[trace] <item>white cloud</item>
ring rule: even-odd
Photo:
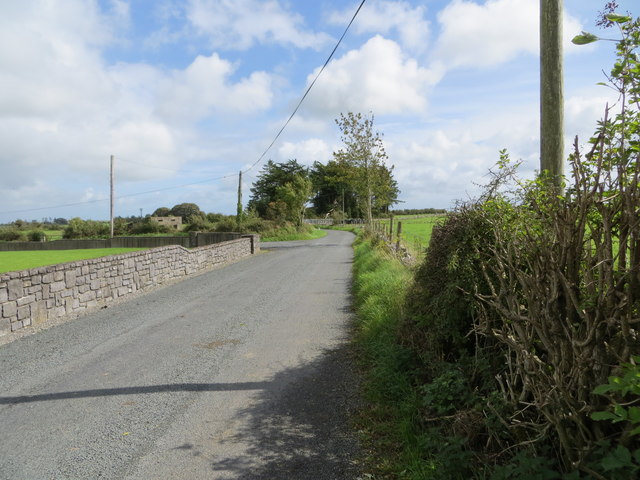
[[[405,58],[399,45],[393,41],[377,35],[368,41],[358,50],[350,51],[340,58],[331,62],[314,87],[307,106],[316,111],[329,113],[333,115],[347,111],[372,111],[376,114],[396,114],[408,112],[423,112],[427,104],[427,95],[430,88],[439,81],[441,74],[435,69],[430,70],[420,67],[415,60]],[[307,78],[309,83],[317,74],[317,70]]]
[[[293,142],[284,142],[278,150],[278,155],[282,162],[291,159],[297,159],[301,164],[311,166],[315,161],[325,164],[332,159],[332,150],[329,146],[323,139],[315,138],[312,138],[295,143]]]
[[[214,47],[246,49],[257,43],[272,43],[286,45],[292,45],[299,48],[319,48],[331,40],[327,34],[307,32],[304,28],[302,16],[286,11],[277,0],[191,0],[187,9],[187,17],[199,33],[208,37]]]
[[[191,121],[199,119],[217,111],[246,114],[268,108],[271,104],[272,96],[270,76],[263,72],[256,72],[234,84],[228,81],[235,69],[232,63],[221,58],[215,53],[208,57],[199,56],[183,71],[177,71],[169,78],[164,81],[159,93],[161,97],[158,112],[162,117],[169,118],[187,119]]]
[[[493,66],[511,60],[521,53],[525,53],[537,55],[539,50],[539,0],[489,0],[482,5],[469,0],[454,0],[437,15],[442,30],[436,45],[435,57],[451,68],[463,66],[486,67]],[[563,29],[565,40],[565,50],[572,51],[571,38],[582,29],[581,23],[565,13]]]
[[[365,4],[352,27],[358,33],[370,33],[387,35],[395,30],[403,47],[419,52],[426,50],[429,36],[429,23],[425,17],[427,9],[423,6],[412,7],[408,2],[404,1],[375,0]],[[330,22],[337,25],[346,25],[353,14],[353,9],[349,9],[339,12],[334,12],[329,18]]]

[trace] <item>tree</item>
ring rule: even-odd
[[[334,160],[331,160],[325,165],[319,162],[315,162],[310,172],[310,176],[313,186],[313,196],[312,201],[313,207],[317,215],[322,216],[334,215],[338,212],[342,212],[341,216],[353,217],[357,217],[361,216],[357,200],[357,196],[349,179],[347,166]]]
[[[305,209],[312,192],[312,183],[307,175],[299,174],[294,177],[292,181],[288,182],[281,186],[277,187],[276,192],[276,201],[281,202],[286,206],[285,213],[285,219],[294,223],[298,226],[302,225]]]
[[[248,203],[248,209],[255,211],[261,218],[267,218],[269,211],[269,204],[282,200],[278,194],[278,188],[285,186],[288,183],[296,183],[297,177],[308,178],[309,174],[308,169],[300,164],[294,159],[281,163],[276,163],[270,160],[264,165],[262,170],[251,188],[251,196]]]
[[[399,192],[397,185],[392,176],[392,169],[385,167],[385,161],[388,157],[385,150],[381,134],[373,131],[374,116],[365,116],[360,113],[349,112],[345,115],[341,114],[336,123],[341,131],[341,139],[344,145],[343,149],[333,153],[335,161],[343,166],[346,173],[346,179],[352,186],[356,193],[367,224],[371,226],[374,210],[374,205],[379,209],[388,207],[396,203]]]
[[[163,217],[170,216],[170,214],[171,210],[167,207],[159,207],[153,212],[152,216],[157,217]]]
[[[198,216],[201,217],[205,217],[205,215],[196,204],[192,203],[183,203],[174,206],[170,211],[170,215],[174,216],[178,216],[182,217],[183,223],[186,223],[190,217]]]

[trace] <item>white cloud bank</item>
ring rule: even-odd
[[[435,46],[436,52],[435,57],[450,68],[465,66],[478,67],[489,67],[511,60],[521,53],[537,55],[539,50],[539,0],[489,0],[482,4],[467,0],[453,0],[449,5],[439,12],[437,17],[442,31]],[[572,51],[571,38],[582,29],[580,22],[565,13],[563,25],[565,41],[565,50]]]
[[[330,113],[335,114],[348,111],[374,112],[378,115],[422,112],[426,109],[429,89],[441,79],[441,72],[421,67],[415,59],[407,58],[399,45],[395,42],[376,35],[370,39],[359,49],[350,51],[330,63],[317,82],[308,101],[306,108],[322,114]],[[309,84],[317,74],[317,70],[307,78]]]
[[[200,34],[208,37],[213,47],[247,49],[257,43],[272,43],[290,45],[300,48],[312,48],[317,49],[329,43],[332,38],[322,33],[312,33],[304,29],[304,19],[299,15],[288,11],[276,0],[190,0],[187,10],[187,17]]]

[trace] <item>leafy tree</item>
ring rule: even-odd
[[[167,207],[159,207],[153,212],[152,216],[157,217],[164,217],[169,216],[171,215],[170,211],[172,210]]]
[[[308,178],[309,173],[307,168],[301,165],[294,159],[281,163],[276,163],[270,160],[264,165],[262,170],[258,176],[251,189],[251,196],[248,203],[248,209],[256,212],[261,217],[266,219],[269,215],[269,204],[274,202],[283,201],[282,196],[285,192],[281,191],[279,196],[278,189],[284,186],[288,183],[295,183],[297,177]],[[284,217],[288,214],[283,213]]]
[[[186,223],[190,217],[197,216],[201,217],[205,217],[205,215],[195,203],[183,203],[174,206],[170,211],[169,214],[173,216],[178,216],[182,217],[182,221]]]
[[[344,163],[340,163],[334,160],[331,160],[325,165],[319,162],[315,162],[310,172],[310,176],[313,186],[313,196],[312,201],[313,207],[317,215],[322,216],[331,215],[339,212],[348,217],[357,217],[361,215],[359,210],[356,193],[353,188],[352,184],[348,181],[348,170]]]
[[[385,162],[388,157],[385,150],[381,134],[373,129],[374,116],[365,116],[360,113],[349,112],[345,115],[341,114],[336,123],[341,131],[341,137],[344,147],[333,154],[335,161],[342,165],[346,173],[345,178],[352,186],[357,195],[359,203],[368,224],[372,223],[374,208],[378,210],[386,210],[397,201],[399,191],[397,185],[392,176],[392,169],[386,167]]]
[[[312,188],[312,183],[308,176],[300,174],[295,176],[292,181],[288,182],[281,186],[277,187],[276,192],[276,201],[285,205],[285,219],[294,223],[298,226],[302,225],[306,204],[311,196]]]

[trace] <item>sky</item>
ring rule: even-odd
[[[236,214],[238,173],[243,170],[243,202],[246,206],[252,185],[266,161],[284,162],[293,158],[303,165],[328,162],[342,145],[335,119],[348,111],[374,115],[374,126],[382,135],[400,192],[398,208],[449,208],[476,195],[503,148],[522,162],[522,177],[533,176],[539,164],[539,0],[367,0],[328,65],[280,137],[262,157],[335,46],[361,1],[345,0],[1,0],[0,5],[0,223],[60,218],[109,219],[110,157],[114,155],[115,216],[149,215],[157,208],[188,202],[198,204],[204,212]],[[564,0],[565,130],[567,153],[576,134],[584,145],[603,114],[606,103],[616,101],[612,90],[596,84],[604,80],[614,61],[614,42],[603,42],[577,48],[569,40],[583,30],[614,39],[619,32],[599,29],[594,23],[606,0]],[[639,0],[618,0],[620,13],[638,14]]]

